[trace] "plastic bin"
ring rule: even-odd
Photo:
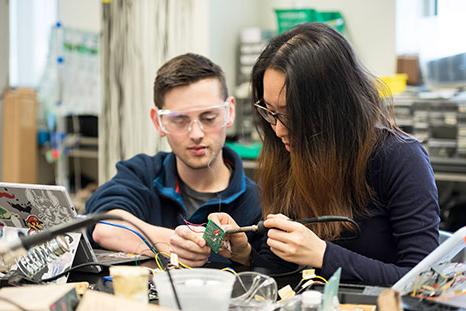
[[[387,95],[385,90],[383,89],[388,88],[391,94],[388,95],[396,95],[401,93],[405,91],[406,90],[407,82],[408,77],[407,74],[401,73],[400,74],[396,74],[388,76],[384,76],[380,77],[380,79],[383,83],[383,84],[379,90],[379,91],[382,96]]]
[[[232,149],[243,159],[253,159],[251,160],[257,159],[259,155],[262,148],[262,143],[240,144],[242,143],[240,143],[229,142],[225,144]]]
[[[183,311],[201,311],[206,310],[227,311],[229,306],[233,285],[235,280],[235,276],[228,272],[215,269],[198,268],[190,270],[188,269],[172,270],[171,272],[173,280],[181,306]],[[159,296],[159,302],[161,306],[171,308],[177,311],[177,307],[172,288],[168,278],[167,272],[160,272],[153,277]]]

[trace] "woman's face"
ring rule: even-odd
[[[277,112],[281,113],[286,114],[286,99],[285,76],[282,72],[274,69],[267,69],[264,74],[263,82],[264,88],[263,100],[266,108],[273,112]],[[281,139],[287,151],[291,151],[290,141],[288,137],[288,130],[286,126],[281,122],[277,119],[276,125],[271,125],[271,126],[277,137]]]

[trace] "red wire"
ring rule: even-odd
[[[203,231],[197,231],[192,229],[191,226],[198,227],[206,225],[206,223],[199,224],[195,224],[188,221],[184,218],[183,219],[184,222],[190,230],[196,233],[203,233]]]

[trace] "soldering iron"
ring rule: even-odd
[[[356,227],[358,234],[360,230],[359,226],[352,218],[344,216],[318,216],[320,217],[301,218],[303,219],[294,220],[290,219],[290,221],[295,221],[302,224],[324,223],[325,222],[349,222]],[[269,229],[264,226],[264,220],[261,220],[255,225],[241,227],[234,229],[225,230],[225,234],[232,234],[242,232],[256,232],[262,234],[264,233]]]

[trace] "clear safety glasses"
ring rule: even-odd
[[[168,110],[159,110],[157,115],[162,131],[168,134],[177,135],[182,135],[191,132],[195,122],[204,133],[217,131],[226,126],[229,116],[229,102],[224,102],[224,103],[217,105],[206,107],[195,109],[197,108],[182,111]]]

